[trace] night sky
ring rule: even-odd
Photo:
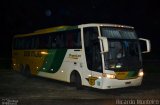
[[[13,35],[20,33],[26,33],[31,32],[38,29],[56,26],[63,25],[75,25],[85,23],[110,23],[123,24],[127,25],[134,26],[138,33],[139,37],[147,38],[151,40],[152,48],[152,53],[145,55],[147,59],[160,59],[160,49],[159,45],[160,35],[160,3],[155,0],[4,0],[0,2],[2,10],[0,8],[1,13],[0,18],[1,31],[0,46],[1,50],[3,50],[0,55],[2,57],[10,57],[11,53],[11,42]]]

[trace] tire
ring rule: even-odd
[[[23,76],[25,71],[24,69],[24,66],[21,64],[20,63],[19,71]]]
[[[73,87],[73,85],[78,89],[76,90],[82,89],[82,85],[81,78],[78,72],[77,71],[73,71],[71,74],[70,78],[70,82]]]
[[[75,84],[77,89],[78,90],[82,89],[82,85],[81,78],[79,74],[80,73],[76,73],[76,80]]]
[[[75,74],[76,73],[72,72],[70,78],[70,82],[71,86],[74,86],[75,84]]]
[[[24,71],[24,75],[27,77],[31,77],[31,73],[30,68],[28,65],[26,65]]]

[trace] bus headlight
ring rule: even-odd
[[[116,75],[115,77],[115,74],[111,74],[103,73],[103,77],[106,77],[110,79],[115,79]]]
[[[141,69],[138,74],[139,78],[140,77],[144,76],[144,73],[142,69]]]

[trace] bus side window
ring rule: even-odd
[[[68,32],[66,36],[67,36],[67,48],[73,48],[73,34],[69,32]]]
[[[80,30],[72,30],[67,32],[66,31],[66,35],[67,39],[66,37],[66,42],[67,48],[76,49],[81,48],[81,41]]]
[[[56,36],[55,35],[51,35],[51,48],[56,48]]]
[[[73,30],[69,31],[63,32],[52,33],[52,35],[50,35],[51,39],[51,48],[65,48],[74,49],[81,48],[81,41],[80,30]]]
[[[61,33],[57,33],[56,38],[56,48],[63,48],[64,47],[63,44],[62,37]]]
[[[47,35],[43,35],[45,36],[39,36],[39,48],[46,49],[50,48],[49,47],[49,36]]]
[[[76,48],[81,48],[81,39],[80,30],[75,30],[73,37],[73,47]]]
[[[18,39],[16,37],[13,41],[13,49],[18,49]]]
[[[50,36],[50,38],[51,48],[55,49],[64,48],[65,47],[64,40],[64,34],[60,32],[56,32],[58,33],[52,33]]]
[[[25,49],[31,49],[32,45],[32,38],[30,37],[26,38],[25,37],[24,44]]]
[[[19,38],[18,45],[19,50],[20,49],[24,49],[24,38]]]

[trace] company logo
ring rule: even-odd
[[[77,59],[81,57],[81,55],[73,54],[69,54],[69,58],[73,59]]]
[[[91,76],[87,78],[86,79],[92,87],[93,86],[95,85],[95,81],[99,78]]]

